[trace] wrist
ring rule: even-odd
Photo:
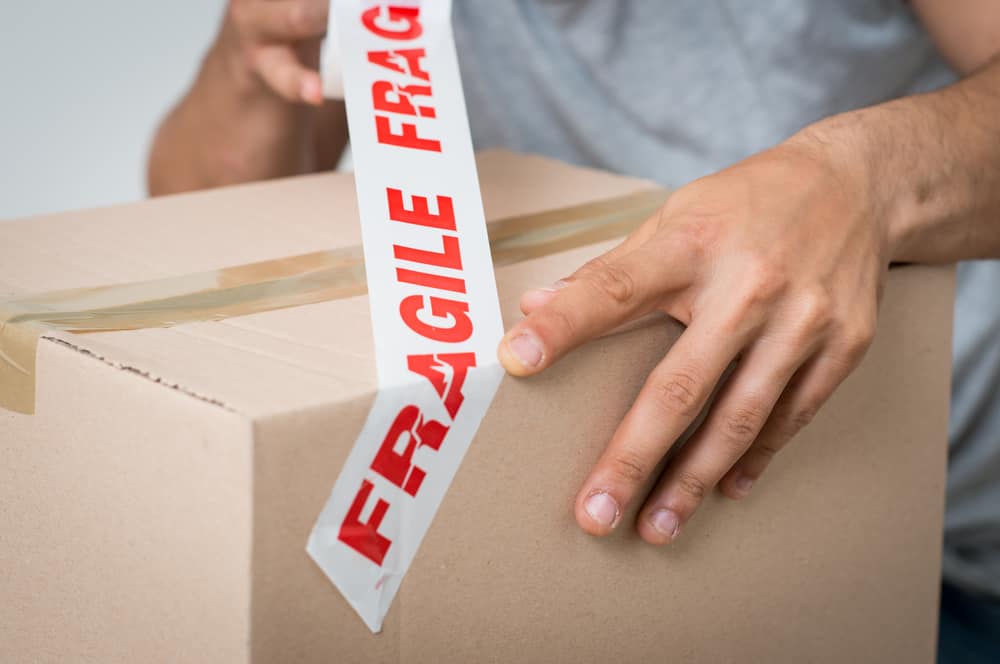
[[[887,262],[896,260],[906,243],[910,232],[906,224],[904,188],[901,176],[887,176],[885,126],[876,107],[831,116],[803,129],[788,140],[787,144],[810,152],[827,166],[833,185],[844,191],[856,210],[874,225],[882,244],[882,253]]]

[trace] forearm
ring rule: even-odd
[[[996,122],[1000,115],[1000,59],[995,59],[975,73],[954,85],[933,93],[909,97],[827,119],[805,130],[796,140],[816,141],[824,145],[858,186],[873,212],[885,226],[888,254],[893,261],[944,262],[968,259],[1000,257],[1000,131]]]
[[[191,89],[164,120],[155,137],[148,164],[148,184],[151,196],[259,180],[307,172],[315,169],[315,161],[312,125],[316,108],[290,103],[272,92],[240,61],[236,49],[230,48],[226,26],[205,58],[198,76]]]

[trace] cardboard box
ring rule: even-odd
[[[907,267],[891,273],[875,347],[814,422],[777,460],[749,499],[739,504],[712,495],[676,544],[663,550],[642,543],[628,526],[603,541],[579,531],[570,512],[575,492],[651,368],[681,331],[663,317],[593,343],[541,377],[505,381],[400,590],[380,636],[372,635],[305,553],[306,539],[369,409],[375,382],[367,299],[360,297],[176,328],[80,335],[54,333],[38,349],[37,414],[0,413],[0,654],[1,662],[409,662],[932,662],[935,637],[946,442],[952,276],[947,268]],[[359,243],[352,178],[329,173],[0,225],[0,296],[162,277]],[[647,183],[530,157],[490,151],[479,162],[488,219],[494,219],[607,198],[646,188]],[[498,269],[499,288],[508,324],[516,320],[520,291],[558,278],[605,247],[596,245]]]

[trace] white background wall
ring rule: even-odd
[[[163,114],[187,86],[217,28],[226,0],[0,0],[0,219],[131,201],[145,196],[144,171],[146,153],[153,131]]]

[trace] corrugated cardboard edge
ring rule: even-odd
[[[245,413],[241,413],[234,407],[217,398],[204,394],[133,364],[115,360],[111,358],[109,353],[102,352],[99,345],[86,347],[79,342],[80,336],[67,333],[48,333],[40,336],[41,341],[50,342],[69,349],[85,357],[91,358],[120,371],[133,374],[150,382],[227,411],[249,417]]]

